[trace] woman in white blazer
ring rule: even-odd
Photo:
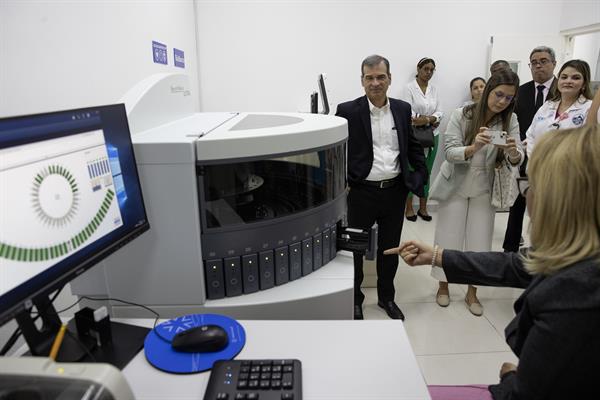
[[[524,155],[519,138],[519,129],[516,115],[512,113],[519,84],[519,78],[514,72],[507,70],[494,74],[487,83],[483,95],[478,103],[454,110],[446,130],[444,149],[445,159],[431,188],[431,198],[439,201],[438,218],[435,234],[435,243],[442,247],[467,251],[490,251],[496,209],[491,205],[491,195],[495,168],[504,158],[514,165],[518,165],[523,161]],[[447,280],[442,269],[435,266],[432,270],[432,276],[439,280],[439,287],[435,301],[444,308],[450,301]],[[482,315],[483,308],[476,295],[476,287],[469,285],[465,301],[468,308],[474,315]],[[505,145],[492,145],[487,130],[500,130],[510,133]]]
[[[529,128],[526,133],[527,141],[527,153],[530,158],[536,142],[543,135],[552,130],[582,127],[592,104],[592,95],[590,85],[590,67],[586,61],[575,59],[566,62],[561,68],[558,75],[557,90],[553,97],[549,98],[536,113]]]

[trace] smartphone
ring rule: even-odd
[[[491,140],[491,144],[500,145],[506,145],[508,137],[508,133],[505,131],[496,131],[488,130],[486,133],[490,136]]]

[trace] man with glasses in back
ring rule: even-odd
[[[544,46],[538,46],[531,51],[530,56],[530,61],[529,65],[533,80],[526,83],[520,86],[518,92],[517,99],[514,111],[518,118],[520,134],[521,140],[525,140],[527,131],[532,122],[534,116],[537,111],[545,101],[549,93],[555,90],[556,82],[553,74],[556,66],[556,59],[554,49]],[[521,244],[522,235],[523,221],[526,205],[525,198],[519,195],[510,210],[503,246],[504,252],[517,252]],[[520,168],[521,176],[525,176],[527,160],[526,158]]]

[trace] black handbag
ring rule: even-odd
[[[429,125],[427,126],[414,126],[413,129],[415,136],[424,148],[430,148],[434,147],[434,136],[433,132],[434,128]]]

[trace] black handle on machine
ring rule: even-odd
[[[370,229],[366,230],[348,227],[338,227],[337,244],[337,250],[345,250],[364,255],[366,259],[373,260],[376,258],[377,250],[377,245],[378,225],[375,223]]]
[[[310,97],[310,111],[311,113],[316,114],[318,113],[318,94],[317,92],[313,92]]]

